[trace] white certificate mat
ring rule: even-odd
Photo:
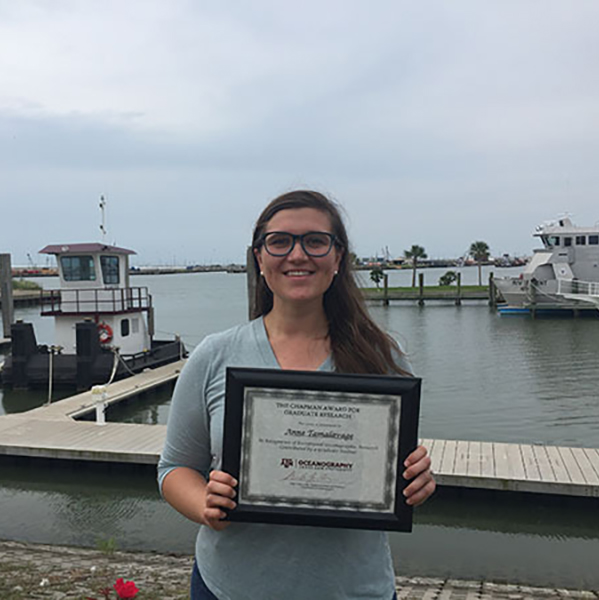
[[[244,394],[238,502],[251,506],[303,507],[338,510],[348,509],[360,512],[393,513],[396,501],[396,487],[402,395],[255,387],[245,387]]]

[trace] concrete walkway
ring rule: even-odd
[[[0,599],[5,600],[24,600],[47,599],[51,600],[78,599],[85,597],[103,598],[97,591],[110,586],[120,577],[135,582],[140,591],[136,600],[188,600],[188,582],[192,564],[192,558],[151,553],[107,552],[95,550],[14,542],[0,541]],[[398,600],[512,600],[576,598],[594,600],[599,600],[599,591],[581,591],[524,586],[513,584],[499,584],[483,581],[471,581],[414,577],[397,577]]]

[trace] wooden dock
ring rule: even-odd
[[[439,485],[509,491],[555,494],[570,496],[582,496],[599,498],[599,449],[539,445],[426,439],[421,442],[428,448],[432,461],[432,468]]]
[[[113,383],[107,387],[106,405],[109,406],[142,393],[176,380],[186,360],[185,359],[154,369],[149,369],[134,376],[123,379]],[[33,409],[20,415],[36,419],[49,420],[71,420],[80,418],[89,413],[95,411],[96,399],[90,390],[59,401]]]
[[[29,417],[25,415],[0,416],[0,454],[8,456],[108,462],[136,464],[155,464],[162,448],[166,432],[166,426],[113,423],[98,426],[95,422],[70,420],[58,421]]]
[[[383,288],[363,288],[362,291],[366,300],[370,302],[380,302],[388,306],[391,301],[416,301],[420,306],[424,306],[427,301],[434,301],[453,302],[456,306],[460,306],[464,300],[480,300],[487,301],[489,305],[494,307],[504,300],[496,286],[492,274],[489,278],[487,286],[461,286],[461,274],[457,273],[457,285],[439,286],[424,286],[424,275],[420,272],[418,286],[410,288],[388,288],[388,274],[383,274]]]
[[[599,498],[599,449],[452,440],[423,439],[422,443],[429,449],[436,480],[442,486],[589,497]],[[27,412],[0,417],[0,455],[8,456],[153,465],[157,463],[166,437],[166,425],[114,423],[98,424],[94,421],[74,420],[95,411],[97,397],[89,391]],[[110,405],[175,380],[186,361],[182,360],[114,383],[107,387],[106,405]]]
[[[135,464],[156,464],[163,445],[167,426],[120,423],[107,423],[101,426],[94,421],[78,421],[74,419],[95,411],[96,399],[90,391],[25,412],[0,417],[0,455],[23,457],[111,462]],[[106,405],[111,405],[173,381],[177,378],[185,361],[181,360],[114,383],[107,387]]]
[[[369,289],[363,290],[366,299],[370,302],[409,301],[433,301],[456,302],[456,299],[462,300],[476,300],[489,301],[489,294],[488,290],[462,291],[458,297],[456,291],[432,290],[426,288],[421,292],[417,287],[412,290],[390,290],[385,293],[384,289]]]

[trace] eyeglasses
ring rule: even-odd
[[[263,235],[260,242],[271,256],[281,257],[286,256],[291,253],[298,239],[303,250],[308,256],[315,257],[322,257],[328,255],[336,240],[336,235],[326,232],[309,232],[299,235],[286,232],[273,231]]]

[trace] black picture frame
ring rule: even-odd
[[[412,507],[406,504],[402,491],[410,483],[402,477],[406,457],[417,447],[421,384],[421,378],[253,368],[229,367],[226,372],[226,392],[223,443],[222,469],[238,480],[237,508],[228,512],[227,519],[233,521],[411,532],[412,528]],[[343,478],[354,491],[363,487],[352,481],[354,461],[318,460],[319,447],[325,448],[324,453],[335,452],[336,446],[356,455],[363,464],[372,453],[377,461],[375,471],[381,470],[385,474],[371,487],[380,491],[380,498],[349,500],[333,497],[340,494],[345,484],[337,485],[335,477]],[[275,440],[259,438],[255,430],[261,429],[265,414],[270,418],[274,410],[272,422],[278,425],[277,414],[284,414],[283,420],[296,419],[295,413],[312,416],[298,416],[298,430],[289,428]],[[342,421],[353,420],[356,412],[364,414],[356,418],[362,421],[354,425],[360,432],[372,423],[383,424],[383,445],[377,446],[376,440],[354,439],[354,433],[344,433]],[[253,481],[261,480],[268,490],[279,489],[281,472],[287,486],[298,486],[305,496],[280,496],[278,492],[255,492],[251,488],[260,486]],[[290,432],[294,435],[303,432],[313,435],[345,436],[338,444],[327,439],[322,447],[311,441],[281,440]],[[296,454],[303,448],[311,451],[310,458],[296,459],[267,455],[269,467],[262,467],[267,442],[274,446],[272,452]],[[306,419],[317,420],[322,417],[340,431],[305,429]],[[318,498],[306,498],[305,494],[317,494]],[[300,481],[289,482],[290,477],[299,477]],[[365,414],[374,411],[377,419]],[[363,466],[361,476],[370,471]],[[286,474],[285,468],[289,466],[294,468]],[[318,478],[306,482],[302,478]],[[382,453],[386,460],[377,460]]]

